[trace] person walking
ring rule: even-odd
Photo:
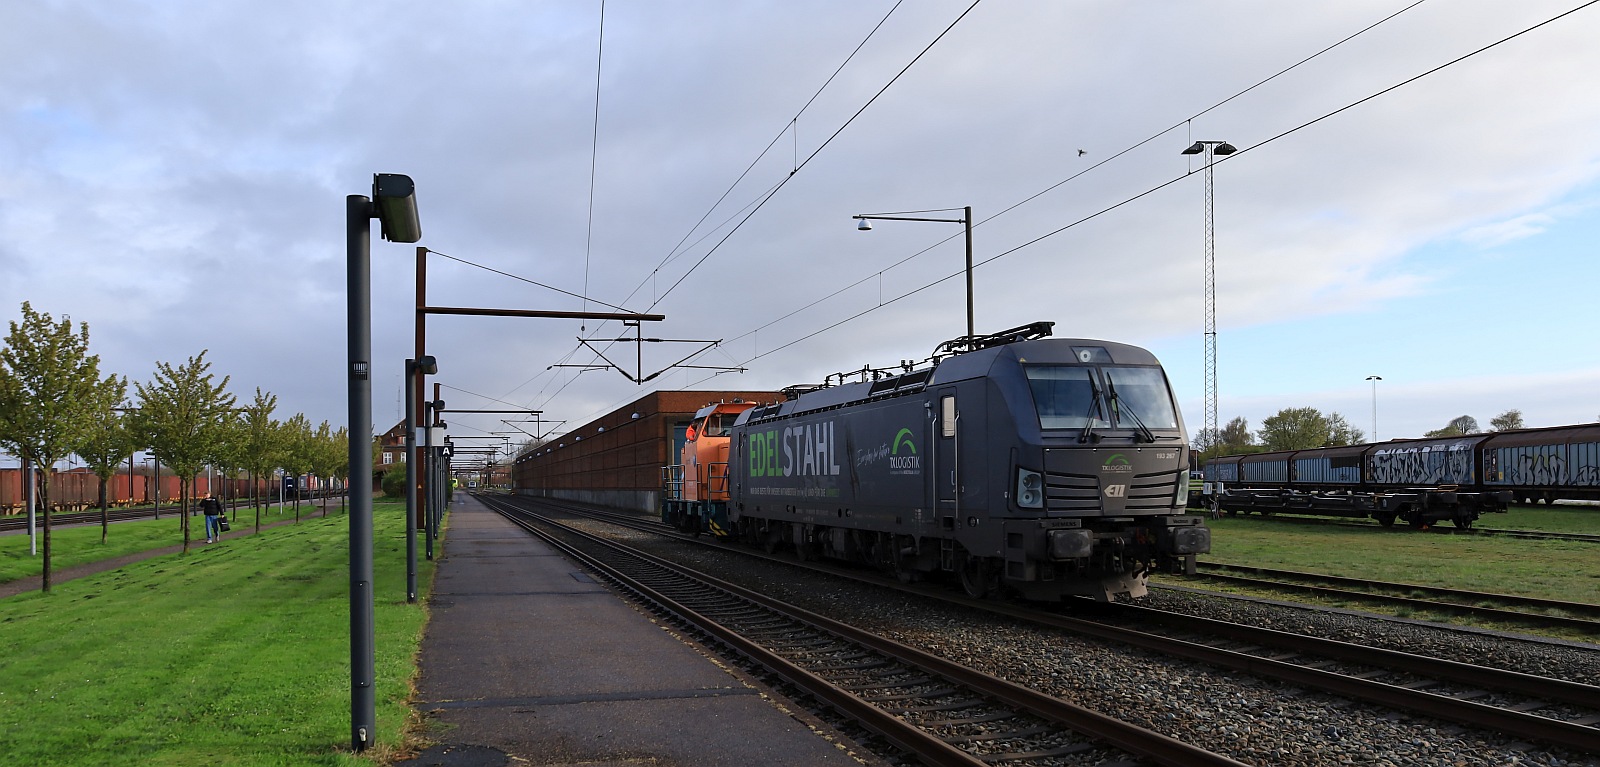
[[[200,503],[201,509],[205,517],[206,533],[206,542],[210,544],[214,540],[220,540],[221,530],[221,516],[224,512],[219,501],[208,494]]]

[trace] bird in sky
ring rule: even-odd
[[[1086,150],[1080,149],[1078,149],[1078,156],[1083,156],[1087,154]]]

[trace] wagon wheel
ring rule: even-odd
[[[1376,518],[1379,523],[1384,527],[1392,527],[1396,520],[1396,516],[1394,512],[1388,512],[1386,511],[1377,513]]]
[[[1456,528],[1465,530],[1472,527],[1474,519],[1472,515],[1467,510],[1462,510],[1457,512],[1452,521]]]
[[[980,599],[987,597],[993,589],[993,580],[991,572],[986,560],[980,557],[971,557],[963,552],[958,569],[961,584],[965,593],[971,598]]]
[[[922,580],[922,573],[908,566],[909,559],[896,552],[892,555],[892,560],[890,564],[890,570],[897,581],[902,584],[910,584]]]

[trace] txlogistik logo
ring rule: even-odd
[[[917,453],[912,431],[906,428],[901,428],[897,433],[894,439],[888,460],[891,474],[919,474],[921,468],[920,457]]]
[[[1108,457],[1103,463],[1101,469],[1102,473],[1120,474],[1121,473],[1131,473],[1133,469],[1132,465],[1124,455],[1119,452]]]

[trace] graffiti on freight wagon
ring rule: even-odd
[[[1370,458],[1372,481],[1381,484],[1416,485],[1443,484],[1471,484],[1473,480],[1473,462],[1470,442],[1376,450]]]
[[[1526,454],[1520,456],[1516,466],[1512,469],[1510,479],[1513,484],[1532,485],[1547,485],[1564,484],[1567,472],[1567,465],[1565,457],[1560,455]]]
[[[1595,466],[1591,465],[1580,467],[1574,476],[1573,484],[1587,486],[1600,486],[1600,466]]]

